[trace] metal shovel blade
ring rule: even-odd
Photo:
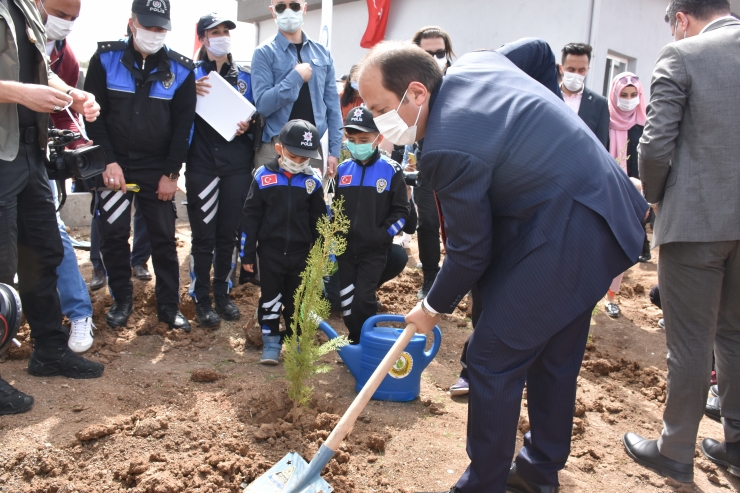
[[[320,475],[320,469],[318,474],[313,474],[314,477],[307,477],[309,465],[297,452],[290,452],[274,466],[248,486],[242,493],[331,493],[333,489]],[[304,484],[300,489],[295,489],[299,482]]]

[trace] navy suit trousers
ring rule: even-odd
[[[579,373],[589,331],[592,309],[588,309],[547,341],[533,349],[518,350],[505,345],[492,331],[478,326],[472,336],[467,356],[470,385],[467,452],[472,462],[456,485],[462,493],[503,493],[516,443],[516,435],[524,384],[527,383],[528,409],[531,428],[525,437],[525,444],[516,459],[518,472],[530,481],[540,484],[558,485],[558,471],[563,468],[569,455],[577,377]]]

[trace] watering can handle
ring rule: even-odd
[[[352,428],[358,417],[364,409],[371,398],[392,367],[398,360],[410,341],[416,333],[416,326],[413,324],[409,324],[391,348],[345,413],[324,444],[333,451],[336,452],[344,439]]]

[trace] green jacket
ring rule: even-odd
[[[11,81],[19,81],[19,69],[18,52],[15,27],[10,13],[5,5],[0,1],[0,80]],[[46,43],[46,36],[44,26],[39,13],[33,0],[5,0],[15,2],[26,18],[28,26],[32,31],[36,41],[35,45],[40,54],[34,83],[47,86],[49,79],[57,77],[51,72],[45,47]],[[20,139],[17,108],[15,103],[0,104],[0,159],[10,161],[17,157]],[[37,113],[37,126],[39,130],[39,142],[42,149],[46,148],[49,115],[45,113]]]

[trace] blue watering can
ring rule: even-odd
[[[425,351],[427,336],[418,334],[413,336],[401,356],[393,366],[371,398],[379,400],[402,402],[414,400],[419,396],[421,375],[437,354],[440,348],[442,336],[440,329],[435,326],[433,330],[434,336],[433,346],[429,351]],[[404,316],[383,314],[374,316],[368,319],[363,326],[359,345],[351,345],[340,348],[338,353],[356,380],[356,391],[359,393],[403,331],[402,329],[377,326],[382,322],[406,323]],[[319,328],[331,339],[339,336],[326,322],[321,322]]]

